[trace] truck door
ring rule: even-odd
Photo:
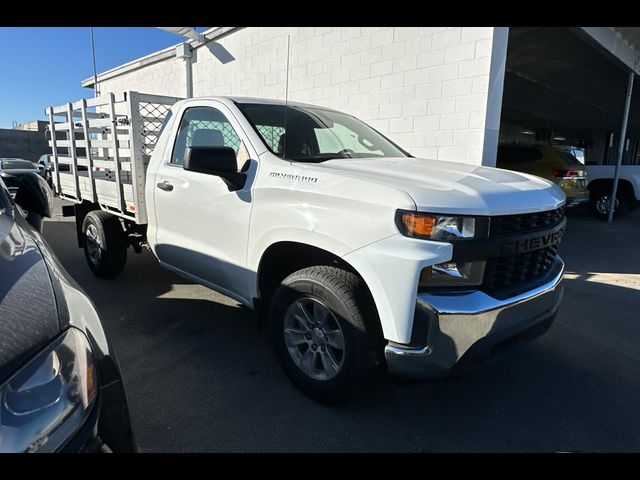
[[[193,106],[184,110],[171,148],[166,149],[165,159],[156,171],[154,191],[156,218],[156,254],[161,262],[199,280],[239,300],[246,299],[249,282],[255,281],[255,274],[245,270],[249,222],[252,204],[250,192],[253,175],[249,174],[243,190],[231,191],[219,176],[183,170],[182,166],[186,149],[191,146],[226,146],[234,148],[241,164],[249,158],[248,145],[241,135],[242,130],[231,112],[222,103],[211,101],[210,106]]]

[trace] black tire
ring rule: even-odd
[[[357,392],[364,392],[373,382],[381,364],[383,339],[375,307],[372,299],[362,279],[353,273],[339,268],[326,266],[314,266],[294,272],[284,280],[274,294],[270,311],[270,329],[277,356],[283,369],[292,382],[307,395],[315,400],[326,403],[340,402],[355,397]],[[343,334],[344,348],[341,355],[341,368],[333,378],[321,380],[316,379],[306,373],[297,365],[289,351],[285,339],[285,317],[288,309],[296,304],[299,299],[308,302],[318,301],[333,314],[333,321],[337,321]],[[328,343],[322,348],[325,353],[329,348]],[[323,364],[317,354],[318,364]]]
[[[86,215],[82,227],[82,233],[84,237],[84,247],[85,257],[90,268],[96,276],[103,278],[115,278],[124,268],[126,261],[128,245],[126,236],[118,217],[103,211],[92,211]],[[95,235],[99,243],[96,247],[100,250],[97,257],[92,250],[92,239]]]
[[[600,186],[591,190],[590,195],[590,206],[593,213],[596,217],[602,220],[608,220],[608,209],[603,209],[602,204],[605,203],[611,194],[611,186]],[[629,196],[624,191],[618,190],[616,196],[617,202],[617,206],[614,211],[614,218],[620,217],[625,215],[631,211],[632,205]]]

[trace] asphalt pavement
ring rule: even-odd
[[[570,211],[567,230],[560,252],[566,263],[565,296],[554,325],[545,335],[510,355],[507,359],[458,379],[403,385],[384,377],[370,396],[344,406],[326,406],[315,403],[299,392],[280,370],[266,330],[256,330],[252,313],[232,300],[162,269],[150,252],[135,255],[130,248],[126,269],[115,281],[94,277],[76,245],[74,219],[60,217],[60,201],[56,199],[56,217],[44,224],[44,235],[64,266],[94,300],[120,362],[138,444],[142,452],[557,452],[640,451],[640,209],[610,225],[591,217],[587,210]]]

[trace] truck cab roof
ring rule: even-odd
[[[179,103],[186,102],[196,102],[206,100],[216,100],[229,105],[229,103],[244,104],[284,105],[319,109],[330,111],[336,111],[336,110],[322,106],[300,102],[292,101],[288,101],[255,97],[227,96],[206,96],[202,97],[195,97],[183,100]]]

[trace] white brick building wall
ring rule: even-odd
[[[102,95],[108,92],[118,92],[132,90],[147,93],[159,94],[163,95],[181,97],[185,96],[186,77],[183,59],[172,58],[127,73],[123,75],[104,81],[99,81],[99,86],[100,94]]]
[[[506,52],[507,29],[490,27],[246,27],[232,32],[215,41],[235,58],[224,64],[213,55],[218,45],[212,43],[194,49],[192,62],[193,96],[222,95],[251,96],[284,99],[287,61],[287,35],[291,35],[289,82],[289,99],[331,107],[355,115],[381,131],[416,156],[477,164],[494,165]],[[100,82],[100,92],[131,90],[175,96],[186,96],[186,68],[184,59],[172,58]]]

